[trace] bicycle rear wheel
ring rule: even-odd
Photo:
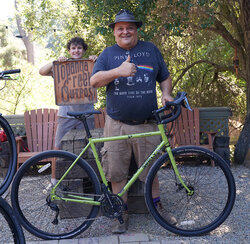
[[[17,158],[17,153],[15,137],[13,132],[9,124],[5,118],[0,115],[0,133],[2,133],[2,141],[0,141],[0,167],[1,165],[0,174],[0,195],[1,195],[6,191],[10,184],[14,176],[16,170]]]
[[[35,156],[26,161],[18,171],[15,177],[12,185],[11,200],[14,211],[23,226],[34,235],[44,239],[62,239],[71,238],[81,233],[89,227],[98,213],[99,206],[90,205],[73,202],[66,202],[63,200],[57,200],[51,201],[50,194],[52,188],[51,177],[51,161],[56,162],[57,167],[56,174],[59,178],[64,174],[66,170],[75,160],[77,156],[71,153],[64,151],[46,151]],[[73,195],[86,197],[97,200],[100,196],[100,184],[98,178],[93,170],[86,161],[80,158],[64,180],[60,183],[56,190],[56,195],[60,197],[69,197]]]
[[[177,148],[172,151],[180,174],[187,187],[195,192],[191,195],[188,195],[186,190],[180,182],[177,177],[170,162],[169,157],[167,153],[160,157],[151,168],[146,181],[145,192],[146,203],[151,213],[155,219],[161,226],[170,231],[179,235],[188,236],[193,236],[205,234],[213,230],[223,223],[230,213],[234,204],[236,191],[234,179],[230,169],[224,160],[218,155],[206,149],[198,147],[186,146]],[[158,179],[160,192],[160,204],[154,204],[152,197],[152,182]],[[170,219],[176,218],[177,224],[171,224]],[[210,162],[214,162],[216,166],[212,167]]]
[[[25,242],[24,234],[20,225],[16,218],[13,214],[12,208],[9,205],[4,199],[0,197],[0,242],[3,243],[7,243],[24,244]]]

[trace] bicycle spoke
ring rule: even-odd
[[[150,172],[146,183],[146,187],[152,187],[149,182],[153,182],[154,177],[158,176],[159,182],[161,204],[165,209],[167,213],[163,214],[162,209],[153,207],[152,204],[152,195],[146,194],[146,200],[156,220],[165,228],[183,235],[192,235],[209,231],[215,228],[221,223],[223,222],[222,215],[224,219],[231,211],[233,200],[228,207],[228,199],[235,199],[230,197],[228,178],[231,171],[224,170],[224,163],[220,163],[220,159],[215,157],[210,159],[212,153],[206,154],[206,150],[200,149],[196,151],[196,147],[187,147],[183,150],[178,148],[173,153],[179,173],[186,186],[194,193],[189,195],[187,191],[174,173],[171,166],[163,168],[160,167],[165,163],[164,156],[157,161]],[[196,158],[200,159],[204,158],[209,161],[213,160],[218,166],[214,167],[201,163],[197,164]],[[178,221],[175,227],[169,223],[173,216]],[[232,183],[234,182],[231,174]],[[194,156],[190,159],[190,155]],[[167,156],[165,160],[169,160]]]
[[[89,176],[88,166],[81,161],[75,165],[72,169],[73,172],[81,172],[82,176],[82,179],[76,179],[74,174],[70,174],[58,184],[55,190],[55,195],[57,199],[53,200],[51,193],[53,186],[51,183],[51,167],[45,167],[41,173],[37,173],[49,160],[49,158],[55,158],[59,162],[73,163],[76,157],[69,153],[60,151],[51,151],[49,152],[42,153],[43,157],[38,156],[30,159],[19,171],[13,183],[16,193],[12,193],[12,201],[15,206],[25,228],[33,234],[43,238],[60,238],[77,235],[81,229],[86,229],[90,225],[95,218],[98,212],[98,206],[69,201],[69,199],[76,199],[87,198],[90,200],[96,200],[100,198],[101,194],[96,190],[97,184],[97,180]],[[62,199],[67,197],[67,202]]]

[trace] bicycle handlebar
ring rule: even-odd
[[[183,106],[190,110],[191,110],[191,106],[190,108],[186,95],[188,94],[185,92],[178,92],[176,97],[175,97],[174,101],[168,102],[166,102],[165,106],[153,112],[156,118],[158,123],[165,124],[173,121],[178,118],[181,113],[181,106]],[[160,113],[170,110],[170,112],[166,114],[160,116]]]

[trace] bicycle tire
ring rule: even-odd
[[[56,151],[52,150],[43,152],[27,160],[18,171],[13,181],[11,195],[11,201],[15,213],[24,228],[37,237],[48,240],[65,239],[74,237],[87,229],[92,223],[97,215],[99,210],[99,206],[88,205],[72,202],[68,203],[62,200],[51,201],[49,196],[52,187],[51,178],[51,159],[56,160],[56,164],[66,169],[56,171],[61,177],[69,166],[77,157],[76,155],[65,151]],[[59,185],[57,189],[57,195],[67,197],[67,194],[90,195],[96,200],[100,198],[100,183],[96,174],[92,167],[84,160],[80,158],[64,180]],[[80,174],[82,178],[76,179],[76,174]],[[78,212],[73,212],[76,208]],[[57,212],[59,216],[56,218]],[[57,218],[58,223],[55,222]]]
[[[17,151],[15,137],[13,132],[8,122],[5,118],[0,115],[0,130],[4,131],[6,135],[7,140],[4,142],[0,142],[0,148],[1,154],[0,159],[0,163],[2,166],[0,172],[0,195],[2,195],[8,188],[11,183],[13,178],[16,171],[17,161]]]
[[[3,243],[10,243],[21,244],[25,244],[25,239],[21,225],[19,223],[16,218],[13,214],[13,211],[9,204],[2,198],[0,196],[0,230],[1,228],[0,235],[0,242]]]
[[[194,191],[193,195],[189,196],[186,190],[178,180],[171,164],[167,153],[161,156],[154,164],[151,168],[148,174],[145,185],[145,201],[150,212],[156,221],[164,228],[176,234],[184,236],[197,236],[205,234],[215,229],[224,222],[230,213],[234,205],[236,190],[234,178],[229,167],[223,159],[217,154],[204,148],[192,146],[184,146],[172,150],[178,169],[183,180],[188,187]],[[158,178],[160,193],[160,204],[154,204],[152,197],[152,184],[156,176]],[[173,222],[173,216],[178,224],[171,224],[171,217]],[[215,163],[215,167],[210,166],[212,161]]]

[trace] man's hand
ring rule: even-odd
[[[129,54],[127,58],[119,67],[120,76],[125,77],[134,76],[136,72],[136,65],[132,63],[130,63],[131,57],[130,59],[130,55]]]
[[[127,57],[127,58],[120,66],[110,70],[104,71],[100,71],[91,76],[90,81],[91,86],[95,87],[96,88],[105,86],[117,78],[121,77],[125,77],[134,76],[136,72],[136,65],[132,63],[130,63],[130,56]]]
[[[170,102],[174,100],[172,96],[167,94],[165,96],[163,93],[162,100],[162,105],[165,106],[166,102]]]

